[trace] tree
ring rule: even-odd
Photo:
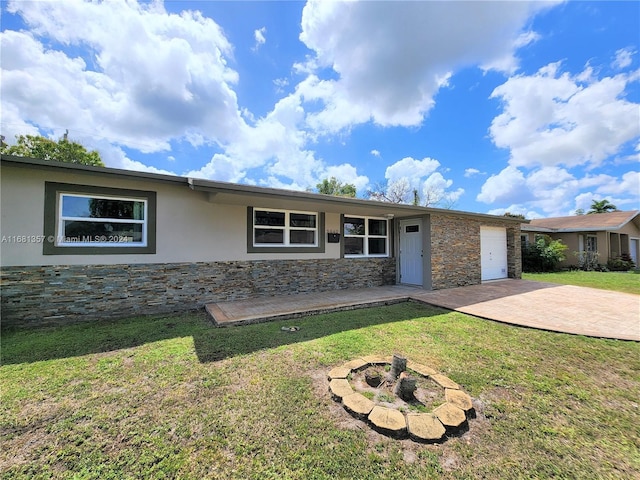
[[[584,209],[580,208],[579,208],[575,210],[574,214],[577,216],[584,215],[585,213]]]
[[[394,181],[376,185],[373,189],[367,192],[368,197],[373,200],[399,204],[404,203],[408,204],[413,203],[417,200],[417,191],[414,192],[409,183],[408,179],[404,178],[404,177]]]
[[[328,179],[326,178],[322,180],[322,182],[317,184],[316,186],[318,193],[337,196],[356,198],[356,189],[355,185],[351,184],[344,184],[336,179],[335,177],[331,177]]]
[[[527,218],[522,214],[513,214],[509,212],[505,212],[503,215],[503,216],[511,218],[515,218],[524,220]]]
[[[68,140],[66,135],[56,142],[45,137],[33,135],[16,135],[16,145],[8,145],[3,142],[0,149],[0,153],[24,157],[29,157],[46,160],[88,165],[97,166],[105,166],[98,152],[94,150],[89,151],[81,144]]]
[[[403,177],[396,180],[377,185],[371,190],[367,191],[368,198],[373,200],[401,204],[406,204],[429,207],[436,207],[450,209],[454,207],[455,203],[455,196],[447,192],[438,186],[431,186],[424,188],[421,197],[417,189],[413,188],[410,183],[408,178]]]
[[[591,209],[586,213],[588,214],[603,213],[607,213],[613,211],[617,211],[617,207],[609,202],[610,201],[606,199],[604,199],[599,201],[595,200],[592,201]]]

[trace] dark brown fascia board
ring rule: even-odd
[[[101,176],[115,176],[122,178],[137,180],[149,180],[157,182],[166,182],[185,185],[187,184],[187,179],[176,175],[171,175],[137,171],[113,168],[61,162],[9,155],[2,154],[0,158],[2,165],[33,168],[45,170],[67,171],[72,173],[95,174]]]
[[[261,187],[187,177],[120,169],[108,167],[101,167],[52,161],[2,154],[0,157],[1,163],[16,166],[91,174],[102,176],[117,176],[121,178],[159,182],[166,182],[188,186],[193,190],[214,193],[223,193],[271,198],[278,198],[312,201],[337,205],[350,205],[383,210],[390,213],[412,215],[440,214],[513,223],[526,223],[530,221],[507,217],[462,211],[410,205],[395,204],[370,200],[341,197],[308,192]]]

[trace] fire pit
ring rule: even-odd
[[[392,357],[367,356],[353,360],[331,370],[328,375],[329,381],[329,389],[334,400],[341,402],[346,410],[356,417],[365,421],[376,431],[395,438],[410,438],[415,441],[426,442],[438,442],[443,440],[447,434],[458,432],[468,426],[468,419],[472,417],[474,412],[471,397],[460,389],[459,385],[447,377],[426,366],[409,361],[403,356],[397,354]]]

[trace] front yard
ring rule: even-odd
[[[0,469],[2,478],[70,478],[371,479],[444,478],[638,478],[640,474],[640,343],[595,339],[507,326],[413,303],[234,328],[214,329],[202,314],[136,319],[40,330],[2,333],[2,348],[0,425],[2,438]],[[466,433],[446,439],[445,443],[428,445],[382,436],[351,416],[328,395],[328,370],[358,356],[397,353],[432,367],[459,383],[474,399],[477,412]],[[287,324],[301,327],[295,334],[280,330]]]
[[[636,294],[640,294],[640,274],[636,274],[632,272],[606,272],[584,271],[577,270],[572,271],[545,273],[522,273],[522,279],[529,280],[554,283],[604,289]]]

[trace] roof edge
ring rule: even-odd
[[[177,175],[172,175],[115,168],[62,162],[51,160],[46,160],[29,157],[23,157],[11,155],[1,154],[0,157],[1,164],[11,164],[20,167],[34,167],[49,170],[64,170],[90,174],[95,173],[102,175],[111,175],[128,178],[143,179],[181,184],[187,184],[187,179]]]
[[[265,197],[279,197],[333,204],[343,204],[364,207],[372,207],[417,214],[439,214],[466,217],[481,218],[494,221],[499,220],[506,223],[525,224],[530,221],[516,218],[487,214],[454,210],[377,201],[373,200],[335,196],[311,192],[271,188],[217,181],[197,178],[121,169],[117,168],[93,166],[38,159],[30,157],[21,157],[12,155],[0,154],[0,163],[23,167],[40,168],[50,170],[59,170],[89,174],[105,175],[133,179],[139,179],[184,185],[196,191],[235,194],[239,195],[246,194]]]

